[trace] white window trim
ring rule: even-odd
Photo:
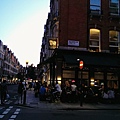
[[[99,53],[101,51],[101,37],[100,37],[100,33],[99,33],[99,39],[98,40],[93,39],[93,41],[98,41],[99,42],[99,45],[97,46],[96,45],[90,45],[90,41],[92,41],[92,39],[90,39],[90,37],[89,37],[89,47],[95,47],[99,49]],[[98,28],[97,30],[101,31]],[[95,29],[95,28],[92,28],[92,29]],[[91,30],[91,29],[90,30]],[[90,35],[89,36],[90,36]]]

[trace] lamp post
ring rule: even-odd
[[[24,95],[23,104],[26,104],[26,82],[28,70],[27,71],[28,66],[28,62],[26,62],[25,75],[26,75],[25,79],[24,88]]]
[[[84,64],[82,60],[80,60],[79,63],[79,67],[81,71],[81,84],[82,82],[82,72],[83,66]]]
[[[79,84],[83,83],[82,82],[82,71],[84,64],[83,60],[82,60],[78,58],[77,60],[79,63],[79,68],[81,71],[81,80]]]

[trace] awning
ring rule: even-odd
[[[71,55],[64,55],[64,59],[67,65],[68,64],[78,64],[77,58],[78,59],[79,59],[83,60],[85,65],[91,65],[104,66],[119,67],[120,67],[120,57],[110,56],[112,55],[106,56],[97,56],[93,54],[94,55],[79,55],[73,54]]]

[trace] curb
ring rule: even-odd
[[[120,110],[120,108],[61,108],[57,110],[67,110],[65,111],[69,110],[67,111],[72,110],[70,111],[77,110]]]
[[[29,108],[36,108],[34,107],[29,105],[19,104],[15,104],[16,106]]]

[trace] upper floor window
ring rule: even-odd
[[[119,15],[120,12],[119,7],[119,0],[109,0],[109,5],[110,11],[110,15]]]
[[[119,46],[120,40],[120,33],[117,31],[112,30],[110,31],[109,32],[109,49],[111,53],[120,53],[119,49],[120,51],[120,44]]]
[[[90,0],[90,9],[91,13],[96,14],[101,14],[101,0]]]
[[[100,30],[96,29],[90,29],[90,33],[89,42],[89,47],[91,51],[99,52],[100,50]]]
[[[109,46],[112,47],[118,47],[119,37],[119,32],[117,31],[112,30],[114,31],[109,31]]]

